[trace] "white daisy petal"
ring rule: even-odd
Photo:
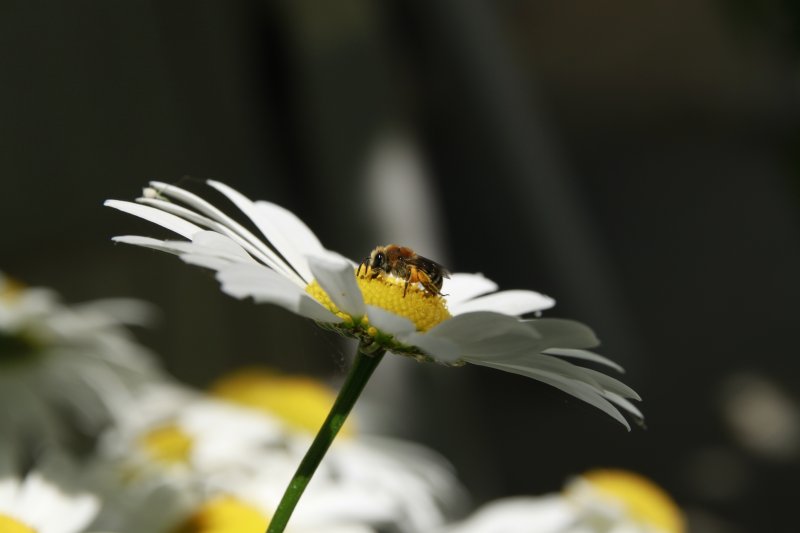
[[[201,253],[192,242],[184,241],[168,241],[140,236],[117,236],[112,238],[112,241],[127,244],[135,245],[153,249],[159,251],[170,253],[176,255],[180,255],[184,253]]]
[[[586,383],[568,378],[560,375],[531,368],[523,368],[518,366],[484,361],[469,361],[474,364],[511,372],[535,379],[559,389],[601,410],[622,424],[630,431],[630,425],[612,403],[607,400],[593,387]]]
[[[74,495],[69,505],[62,506],[61,512],[58,513],[57,522],[54,520],[50,527],[42,527],[38,530],[42,533],[68,533],[84,531],[84,528],[89,525],[98,513],[100,506],[100,501],[96,496],[88,494]],[[41,502],[37,502],[39,510],[42,506]]]
[[[192,242],[197,245],[219,250],[238,258],[243,262],[252,263],[252,257],[235,241],[228,237],[212,231],[203,231],[193,235]]]
[[[543,355],[539,353],[531,352],[524,354],[520,354],[490,358],[486,357],[479,358],[473,357],[465,357],[465,361],[473,363],[478,359],[485,361],[492,362],[522,369],[535,369],[559,375],[574,380],[586,383],[597,389],[598,393],[603,392],[604,388],[601,384],[591,373],[588,369],[578,366],[551,356]]]
[[[139,198],[139,202],[153,204],[166,211],[175,210],[174,214],[183,217],[201,218],[199,224],[207,225],[209,221],[215,221],[233,230],[239,235],[265,251],[269,251],[267,246],[247,229],[232,218],[202,198],[182,188],[157,181],[151,181],[150,184],[159,195],[178,200],[194,209],[194,212],[171,202],[166,202],[158,198],[147,197]],[[242,198],[249,202],[242,194],[236,193]]]
[[[272,245],[292,266],[304,279],[306,283],[310,282],[312,277],[306,256],[311,253],[318,253],[324,250],[314,234],[296,217],[287,217],[284,210],[275,210],[273,204],[257,203],[252,201],[237,191],[219,182],[208,180],[208,184],[219,191],[227,197],[249,217]]]
[[[273,210],[257,203],[252,214],[260,230],[275,248],[300,275],[306,284],[312,280],[312,274],[308,265],[307,254],[302,247],[298,247],[295,243],[303,240],[303,235],[296,236],[291,231],[295,228],[280,229],[275,219],[281,216],[276,217]],[[315,249],[312,253],[318,253],[322,250],[321,245],[319,249]]]
[[[375,326],[378,330],[395,335],[406,335],[416,331],[416,326],[408,319],[387,311],[379,307],[368,305],[367,310],[370,325]]]
[[[202,228],[176,216],[165,212],[155,208],[131,202],[115,200],[105,200],[104,205],[139,217],[154,223],[170,230],[190,240],[194,234],[202,230]]]
[[[291,257],[294,261],[308,269],[307,256],[323,253],[325,249],[311,229],[306,225],[292,212],[276,204],[264,201],[255,201],[257,211],[264,217],[269,220],[274,228],[274,233],[283,237],[281,244],[275,243],[281,253]]]
[[[302,289],[279,274],[264,266],[256,264],[249,265],[241,264],[237,264],[224,267],[218,271],[217,278],[221,283],[223,292],[240,299],[251,297],[258,303],[273,303],[313,320],[329,323],[338,323],[342,320],[322,306]]]
[[[149,182],[151,188],[144,191],[143,199],[150,199],[171,198],[177,200],[191,207],[198,212],[206,214],[217,220],[222,220],[228,217],[218,209],[198,196],[178,186],[159,181],[154,180]]]
[[[531,377],[565,392],[599,409],[607,414],[623,425],[629,432],[631,429],[630,424],[613,404],[595,392],[590,385],[580,382],[573,381],[540,372],[532,372]]]
[[[29,473],[25,478],[20,488],[18,500],[16,504],[18,516],[27,518],[30,523],[39,530],[52,522],[52,515],[59,512],[62,502],[59,496],[57,487],[45,481],[37,470]]]
[[[135,245],[178,255],[187,251],[184,245],[189,244],[185,241],[166,241],[149,237],[129,235],[112,237],[112,241],[120,243]]]
[[[599,341],[592,330],[584,324],[576,321],[566,319],[545,318],[529,320],[523,322],[539,333],[542,338],[547,340],[547,346],[543,346],[542,350],[553,348],[590,348],[598,345]]]
[[[269,202],[260,200],[255,202],[256,206],[270,218],[277,228],[279,230],[291,238],[294,244],[304,256],[317,254],[325,250],[325,249],[312,230],[298,217],[290,211],[276,204]]]
[[[218,271],[234,263],[232,261],[218,257],[198,254],[182,254],[179,258],[188,264],[212,270]]]
[[[447,339],[458,346],[463,355],[480,355],[493,346],[499,352],[511,350],[515,347],[526,346],[540,338],[538,332],[511,316],[487,311],[477,311],[458,315],[442,322],[424,334],[429,337]],[[493,345],[493,341],[499,344]]]
[[[366,309],[361,292],[357,284],[353,267],[350,261],[333,252],[325,252],[324,255],[313,255],[308,257],[309,265],[314,278],[325,292],[337,308],[353,317],[360,317],[365,314]]]
[[[566,348],[549,348],[543,352],[545,353],[570,358],[590,361],[602,364],[612,368],[621,373],[625,373],[623,367],[611,360],[599,354],[585,350]]]
[[[217,217],[223,221],[214,220],[171,202],[150,198],[139,198],[138,203],[151,206],[180,217],[198,225],[212,230],[211,233],[220,234],[232,240],[254,257],[274,269],[294,278],[299,285],[305,285],[303,279],[272,250],[259,240],[245,228],[219,211]],[[181,189],[170,186],[170,190],[177,189],[195,198],[200,199]]]
[[[418,332],[402,335],[398,335],[398,340],[407,345],[417,347],[430,356],[438,362],[446,364],[454,364],[460,362],[462,357],[462,353],[458,344],[447,338],[437,337]]]
[[[447,300],[449,305],[454,305],[471,299],[481,295],[495,291],[498,287],[496,283],[480,274],[460,273],[453,273],[450,277],[443,280],[442,293],[447,295]]]
[[[474,311],[476,312],[465,313],[444,321],[427,331],[429,335],[450,337],[454,339],[459,339],[464,342],[472,342],[490,336],[496,336],[502,333],[515,331],[535,339],[542,336],[532,328],[526,327],[524,323],[515,318],[508,315],[487,311]]]
[[[517,316],[529,313],[541,311],[555,306],[555,300],[537,292],[526,290],[508,290],[485,295],[465,302],[449,303],[451,313],[455,315],[473,311],[490,311]]]
[[[11,476],[11,470],[3,472],[3,477],[0,477],[0,513],[7,514],[14,511],[14,505],[18,497],[18,493],[20,489],[18,480]]]
[[[606,391],[603,395],[609,400],[613,403],[621,407],[641,420],[644,417],[640,410],[627,399],[619,395],[612,392]]]
[[[630,398],[641,402],[641,397],[630,387],[618,380],[612,377],[592,369],[584,368],[583,369],[587,374],[592,376],[601,386],[605,391],[610,392],[625,398]]]
[[[219,246],[209,246],[198,243],[210,241],[202,238],[197,242],[175,241],[164,241],[147,237],[135,236],[119,236],[111,239],[116,242],[141,246],[182,256],[186,254],[223,259],[228,262],[237,263],[257,264],[255,260],[247,254],[231,240],[227,245]],[[199,237],[205,234],[214,233],[201,230],[195,237]],[[223,239],[228,239],[220,234],[214,234]],[[230,246],[235,245],[237,249]]]
[[[22,483],[11,516],[19,517],[23,522],[28,524],[41,533],[79,533],[96,517],[100,507],[100,502],[97,496],[79,489],[75,484],[75,478],[79,475],[71,465],[63,464],[63,458],[46,460],[41,470],[33,471],[28,474]]]

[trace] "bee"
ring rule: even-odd
[[[449,272],[439,263],[419,255],[410,248],[391,244],[384,246],[378,246],[372,251],[369,257],[365,258],[359,266],[358,273],[360,275],[362,267],[366,269],[364,273],[373,279],[382,274],[391,274],[405,281],[403,296],[405,297],[409,283],[420,283],[428,294],[442,296],[441,290],[444,277],[449,278]]]

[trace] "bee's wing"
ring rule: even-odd
[[[427,273],[441,272],[442,277],[450,278],[449,277],[450,272],[440,264],[432,260],[419,255],[414,256],[416,257],[406,259],[406,263],[415,267]]]

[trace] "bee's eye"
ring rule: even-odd
[[[374,266],[381,266],[384,262],[385,258],[384,254],[381,252],[377,254],[376,253],[374,260]]]

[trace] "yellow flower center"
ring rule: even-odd
[[[229,496],[223,496],[205,503],[177,528],[173,533],[262,533],[268,527],[268,517],[255,507]]]
[[[10,303],[18,300],[25,290],[25,285],[7,277],[0,276],[0,301],[4,301]]]
[[[335,395],[328,387],[313,379],[302,376],[288,376],[264,369],[250,368],[238,371],[225,376],[212,385],[211,391],[214,395],[235,403],[257,409],[280,418],[292,428],[316,434],[321,426],[335,399]],[[351,422],[347,422],[341,430],[342,435],[352,434]]]
[[[390,312],[408,319],[414,323],[418,331],[426,331],[443,321],[451,317],[444,299],[437,295],[433,295],[427,292],[416,283],[405,286],[405,281],[392,276],[382,276],[372,279],[368,276],[357,276],[356,279],[366,304],[382,308]],[[306,287],[307,292],[329,310],[344,319],[353,322],[353,318],[338,309],[315,280]]]
[[[684,533],[686,529],[684,518],[679,508],[665,491],[647,479],[635,473],[620,470],[601,469],[588,472],[581,477],[603,496],[621,503],[625,506],[629,514],[634,520],[651,525],[665,532],[672,533]]]
[[[144,448],[155,461],[167,464],[188,464],[193,444],[192,438],[179,428],[173,424],[168,424],[156,428],[148,432],[141,437],[140,442]]]
[[[4,514],[0,514],[0,532],[7,533],[36,533],[36,531],[30,527]]]

